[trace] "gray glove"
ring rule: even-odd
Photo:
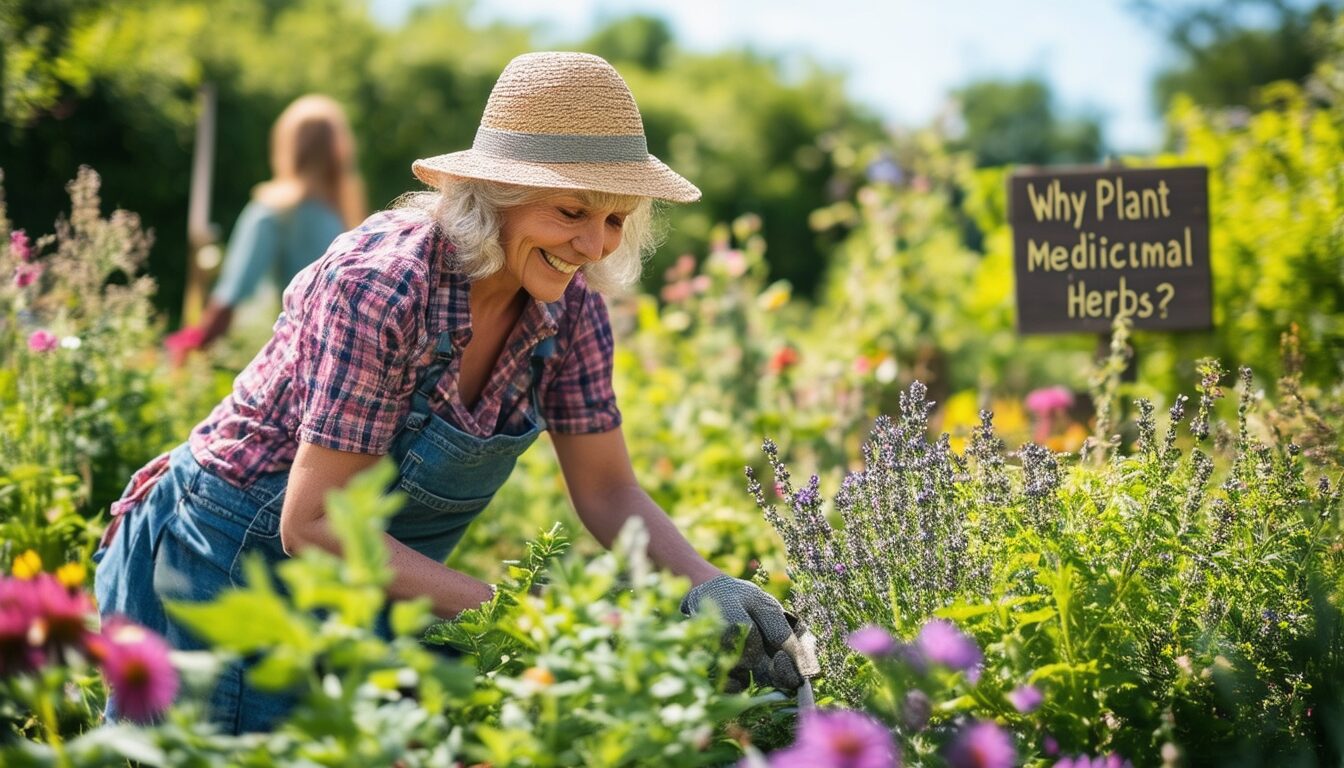
[[[804,676],[815,676],[819,670],[814,643],[803,642],[794,631],[794,626],[778,601],[751,582],[722,575],[694,587],[681,602],[681,612],[689,617],[698,613],[705,600],[716,604],[726,626],[721,642],[725,649],[735,648],[743,626],[747,626],[747,635],[740,662],[729,674],[731,691],[744,689],[751,678],[757,683],[792,691],[802,684]]]

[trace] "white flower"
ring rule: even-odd
[[[887,357],[878,366],[874,374],[878,382],[885,384],[890,383],[895,380],[898,372],[896,360],[891,357]]]
[[[65,349],[76,350],[80,348],[82,344],[82,342],[80,338],[76,336],[66,336],[60,340],[60,346]]]

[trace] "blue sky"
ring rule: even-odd
[[[845,74],[850,94],[896,124],[911,125],[929,122],[945,107],[947,91],[977,78],[1039,75],[1051,83],[1059,107],[1069,112],[1089,111],[1101,118],[1109,150],[1122,152],[1152,149],[1160,139],[1162,123],[1151,107],[1150,83],[1170,55],[1158,31],[1128,9],[1127,0],[869,0],[544,0],[491,0],[474,4],[472,18],[483,21],[499,19],[536,26],[538,45],[577,41],[603,20],[640,11],[661,16],[670,23],[682,48],[707,51],[746,45],[783,56],[805,55]],[[396,24],[418,0],[372,0],[375,17]]]

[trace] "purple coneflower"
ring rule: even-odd
[[[30,581],[17,578],[0,578],[0,676],[6,676],[39,668],[45,659],[41,647],[30,642],[30,633],[39,611],[38,602]]]
[[[147,722],[161,714],[170,706],[177,692],[179,681],[177,673],[170,663],[168,655],[169,649],[165,641],[154,633],[127,620],[114,620],[104,627],[99,648],[103,672],[112,693],[116,696],[121,710],[129,719],[139,722]]]
[[[52,574],[41,573],[29,583],[37,610],[34,623],[30,629],[30,644],[78,647],[83,645],[88,631],[88,620],[93,610],[92,602],[82,590],[70,588],[63,584]]]
[[[966,678],[974,683],[978,680],[980,672],[979,667],[983,660],[981,652],[975,641],[965,635],[950,622],[942,619],[933,619],[926,623],[915,640],[916,649],[924,660],[968,673]]]
[[[769,764],[772,768],[892,768],[899,765],[899,752],[888,729],[880,722],[865,714],[848,710],[804,712],[797,740],[793,746],[772,755]]]
[[[1005,695],[1014,708],[1020,713],[1029,713],[1038,708],[1043,701],[1043,695],[1041,691],[1032,685],[1022,685]]]
[[[897,641],[884,629],[878,626],[869,624],[848,635],[846,642],[849,647],[860,654],[871,657],[879,657],[891,655],[898,649]]]
[[[949,748],[947,755],[948,763],[952,768],[1012,768],[1016,759],[1016,751],[1011,736],[993,722],[978,721],[971,723],[962,729]]]

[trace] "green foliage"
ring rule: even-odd
[[[1037,746],[1050,735],[1065,754],[1117,752],[1144,764],[1160,762],[1163,745],[1172,742],[1193,759],[1224,764],[1261,764],[1287,758],[1331,765],[1339,759],[1339,740],[1324,736],[1343,703],[1335,679],[1344,645],[1338,626],[1344,563],[1338,548],[1342,513],[1338,453],[1305,455],[1299,443],[1311,430],[1279,427],[1281,416],[1260,406],[1249,369],[1240,373],[1235,421],[1225,426],[1213,415],[1222,392],[1221,368],[1206,362],[1188,439],[1179,436],[1185,400],[1178,400],[1160,434],[1151,403],[1139,400],[1134,449],[1111,448],[1102,463],[1071,462],[1035,446],[1023,446],[1009,466],[987,417],[964,458],[947,453],[945,441],[921,443],[927,412],[920,392],[912,389],[899,428],[877,427],[864,472],[848,478],[834,501],[844,527],[817,522],[816,501],[800,492],[791,498],[791,515],[765,510],[786,539],[797,605],[807,620],[822,628],[824,680],[843,696],[864,698],[861,670],[843,642],[846,633],[872,623],[909,638],[930,614],[957,622],[982,642],[987,657],[978,684],[935,710],[935,722],[961,714],[1007,722]],[[1046,702],[1033,713],[1017,713],[1005,695],[1025,683],[1042,690]],[[928,592],[933,605],[902,599]],[[959,567],[971,578],[942,576]],[[1325,427],[1338,439],[1339,421]],[[974,577],[986,565],[988,580]]]
[[[510,57],[535,48],[529,29],[501,24],[480,27],[468,21],[465,4],[445,3],[418,7],[401,27],[376,25],[363,1],[324,0],[278,3],[267,0],[142,0],[112,5],[85,2],[39,3],[0,18],[0,40],[13,63],[3,70],[3,86],[20,111],[0,142],[0,161],[12,184],[25,190],[11,215],[29,227],[53,218],[61,203],[49,180],[86,162],[98,168],[121,206],[137,211],[162,237],[147,266],[160,285],[155,305],[172,316],[179,308],[186,253],[186,213],[185,180],[189,178],[199,86],[211,82],[219,96],[211,215],[227,231],[255,184],[269,176],[267,140],[270,125],[287,102],[308,91],[326,92],[345,105],[351,116],[372,209],[382,208],[416,185],[408,169],[414,159],[469,147],[491,86]],[[651,151],[694,180],[706,194],[700,207],[673,210],[666,259],[701,248],[713,222],[754,210],[766,216],[774,272],[809,290],[820,274],[824,261],[805,223],[807,213],[825,201],[828,160],[819,143],[827,132],[879,135],[878,123],[847,102],[839,78],[815,68],[791,79],[775,61],[747,54],[704,55],[677,50],[664,24],[634,17],[613,22],[583,44],[613,56],[642,108]]]
[[[99,528],[87,522],[119,496],[132,472],[178,440],[222,392],[209,371],[194,367],[169,375],[164,360],[153,352],[156,331],[150,299],[154,283],[140,273],[151,241],[134,214],[119,210],[104,218],[100,209],[100,177],[85,167],[69,185],[71,212],[57,222],[55,234],[38,237],[21,232],[14,241],[5,209],[0,202],[0,327],[0,526],[7,546],[0,553],[0,567],[26,548],[36,549],[49,564],[90,555]],[[181,392],[181,382],[194,377],[200,383]]]
[[[1214,5],[1167,6],[1147,0],[1139,0],[1133,4],[1154,23],[1162,27],[1178,55],[1178,62],[1158,74],[1154,86],[1154,100],[1160,109],[1169,109],[1178,95],[1185,95],[1196,103],[1208,107],[1252,106],[1261,87],[1280,80],[1299,83],[1312,73],[1323,54],[1318,29],[1334,15],[1339,4],[1334,0],[1306,4],[1274,0],[1235,0]]]
[[[1100,160],[1103,145],[1100,125],[1095,117],[1067,119],[1057,116],[1049,85],[1039,78],[1018,81],[987,80],[970,83],[952,92],[958,104],[962,127],[954,146],[971,153],[980,167],[1014,164],[1030,165],[1087,163]]]

